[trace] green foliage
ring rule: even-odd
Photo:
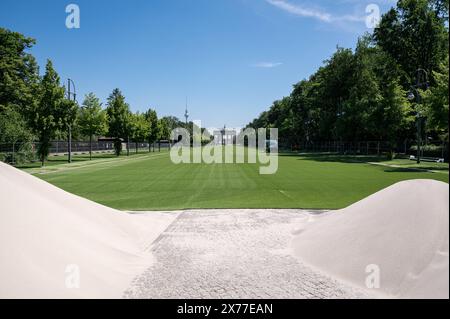
[[[379,25],[375,30],[374,35],[377,44],[394,59],[400,66],[403,74],[402,85],[406,87],[415,80],[415,73],[418,68],[422,68],[431,74],[437,68],[448,52],[448,30],[442,13],[446,11],[442,8],[446,6],[448,11],[448,0],[444,1],[414,0],[399,0],[395,9],[394,7],[384,15]]]
[[[14,142],[14,148],[11,148],[11,151],[6,153],[0,154],[0,161],[3,161],[9,163],[13,163],[14,165],[18,165],[22,164],[26,162],[29,162],[35,159],[35,154],[33,146],[31,142],[24,142],[26,143],[21,143],[15,144]]]
[[[370,140],[388,141],[393,149],[397,142],[416,138],[415,115],[419,111],[428,117],[428,135],[448,136],[448,0],[400,0],[397,6],[384,15],[380,24],[373,35],[366,35],[360,38],[353,53],[351,49],[338,48],[331,58],[310,77],[295,84],[290,96],[274,102],[271,107],[247,126],[255,128],[278,127],[281,143],[292,145],[323,140],[343,140],[347,141]],[[411,85],[415,83],[416,71],[419,67],[430,71],[430,90],[422,92],[424,105],[411,104],[407,97]]]
[[[13,108],[7,108],[0,111],[0,143],[16,143],[20,141],[23,142],[32,140],[33,136],[23,116],[17,111]]]
[[[444,138],[448,138],[448,129],[449,107],[449,92],[448,88],[449,82],[449,58],[447,54],[446,59],[441,64],[438,70],[433,72],[436,85],[428,90],[422,93],[423,97],[423,102],[425,106],[425,112],[427,116],[429,126],[438,131]]]
[[[12,107],[19,111],[36,102],[35,95],[38,89],[39,81],[38,66],[33,56],[25,51],[29,49],[35,44],[35,39],[28,38],[19,33],[10,31],[0,27],[0,105],[8,108]]]
[[[170,134],[171,132],[168,120],[167,118],[162,118],[158,120],[158,131],[159,135],[158,138],[162,140],[166,140],[170,139]]]
[[[107,116],[106,111],[102,109],[101,104],[99,100],[94,93],[90,93],[86,95],[79,113],[78,123],[80,127],[82,134],[89,136],[106,134],[108,130],[107,124]]]
[[[290,96],[274,102],[270,109],[249,125],[254,128],[263,127],[279,127],[279,136],[283,141],[292,145],[297,143],[318,140],[325,140],[342,139],[348,141],[370,139],[393,141],[400,135],[407,131],[411,122],[410,118],[411,106],[406,97],[406,93],[399,84],[399,77],[392,66],[392,60],[379,48],[372,45],[368,37],[363,37],[358,43],[355,53],[339,48],[329,61],[311,77],[296,84]]]
[[[395,159],[396,154],[395,153],[395,152],[391,150],[392,151],[388,151],[386,155],[386,157],[388,161],[393,161],[391,160]]]
[[[19,33],[0,28],[0,134],[0,143],[14,143],[20,140],[25,141],[31,140],[33,137],[27,122],[27,110],[37,103],[39,80],[38,68],[35,60],[33,56],[26,52],[35,43],[34,39],[25,37]]]
[[[148,139],[149,143],[151,143],[155,142],[158,138],[159,134],[158,123],[158,119],[157,114],[155,110],[149,109],[145,114],[145,118],[148,124],[149,128],[149,132]]]
[[[83,104],[79,111],[78,121],[78,125],[81,133],[89,137],[90,145],[90,156],[92,156],[92,139],[94,135],[101,135],[105,134],[108,130],[107,121],[108,120],[106,111],[102,109],[101,104],[99,100],[94,93],[90,93],[85,96]]]
[[[163,118],[165,122],[166,122],[168,126],[170,131],[178,127],[180,127],[181,122],[177,117],[171,116],[166,116],[164,117]]]
[[[140,114],[139,112],[131,115],[132,131],[132,140],[137,143],[138,142],[142,142],[148,140],[151,128],[148,124],[148,122],[145,116],[145,114]]]
[[[115,89],[109,97],[106,110],[102,110],[100,100],[92,93],[87,94],[81,108],[74,102],[66,98],[64,89],[60,84],[60,80],[50,60],[47,62],[45,75],[40,78],[37,64],[33,56],[27,52],[35,43],[34,39],[28,38],[19,33],[0,28],[0,143],[17,144],[24,145],[37,137],[39,143],[38,154],[43,165],[48,155],[52,139],[65,139],[70,125],[73,138],[88,137],[92,148],[92,142],[93,136],[107,134],[115,139],[115,154],[120,155],[122,147],[122,141],[131,139],[136,142],[143,141],[153,142],[161,138],[169,138],[170,128],[174,122],[181,123],[175,117],[168,117],[163,120],[159,120],[155,111],[150,109],[144,114],[132,114],[128,105],[119,89]],[[3,158],[10,156],[2,154]]]
[[[32,127],[40,142],[38,150],[38,155],[43,165],[49,153],[50,142],[56,135],[59,130],[66,130],[68,126],[73,124],[76,115],[77,105],[72,101],[65,99],[65,92],[64,88],[60,86],[60,79],[53,67],[52,62],[48,59],[46,67],[46,71],[40,85],[39,99],[30,113],[32,117],[30,122]]]
[[[131,121],[129,106],[125,101],[125,98],[122,94],[120,90],[117,88],[113,90],[113,91],[108,98],[107,107],[106,111],[108,116],[108,135],[115,138],[114,146],[117,157],[120,155],[122,148],[122,143],[121,139],[127,139],[131,134],[131,130],[130,119]]]

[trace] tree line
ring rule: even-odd
[[[423,134],[435,139],[448,140],[448,76],[449,58],[448,35],[448,0],[400,0],[395,7],[382,16],[380,23],[373,33],[359,37],[355,50],[338,47],[335,53],[312,75],[294,85],[290,95],[274,102],[267,111],[262,113],[247,126],[252,128],[275,127],[279,129],[280,142],[287,146],[291,146],[322,141],[357,141],[370,140],[385,141],[393,149],[398,141],[415,140],[417,132],[416,126],[418,121],[423,121]],[[417,87],[417,69],[424,69],[428,75],[428,83],[424,79],[423,71]]]
[[[114,146],[116,155],[120,155],[122,150],[122,141],[141,142],[147,142],[151,144],[158,140],[169,139],[171,130],[177,127],[186,127],[185,123],[172,116],[159,118],[155,110],[150,108],[144,113],[137,112],[133,114],[120,89],[114,89],[107,100],[105,109],[99,99],[94,93],[87,93],[80,107],[77,102],[68,98],[66,89],[62,84],[59,76],[55,70],[51,61],[47,61],[44,75],[40,76],[37,61],[29,51],[36,41],[17,32],[14,32],[0,27],[0,143],[19,143],[26,145],[34,141],[39,141],[37,153],[43,165],[48,156],[52,139],[59,139],[66,140],[69,125],[74,139],[90,141],[90,151],[92,155],[92,142],[94,137],[106,135],[115,139]]]

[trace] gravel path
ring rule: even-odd
[[[309,217],[310,213],[298,210],[275,210],[212,210],[184,211],[150,247],[157,260],[146,272],[136,278],[129,289],[124,294],[124,298],[362,298],[368,297],[361,292],[318,272],[303,264],[291,255],[290,246],[294,225]]]

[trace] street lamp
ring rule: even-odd
[[[72,95],[73,97],[73,101],[76,102],[76,91],[74,82],[69,78],[68,81],[68,86],[67,97],[70,102]],[[71,146],[72,142],[71,125],[72,124],[68,123],[68,163],[71,163],[72,159],[72,155],[71,157],[72,150]],[[71,92],[71,83],[73,87],[73,92]]]
[[[416,108],[417,134],[417,164],[420,164],[421,160],[421,146],[422,124],[423,118],[418,106],[421,102],[421,97],[419,89],[427,89],[429,84],[428,81],[428,73],[423,69],[418,69],[416,72],[416,84],[411,86],[410,91],[407,97],[410,101],[415,99],[417,104]]]

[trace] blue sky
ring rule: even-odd
[[[289,94],[293,84],[313,73],[335,50],[336,45],[353,48],[359,35],[369,31],[364,21],[366,6],[371,3],[379,5],[382,14],[395,4],[395,0],[323,0],[319,1],[283,0],[101,0],[90,1],[80,0],[67,1],[55,0],[27,1],[17,0],[1,0],[0,5],[0,26],[20,32],[37,39],[37,44],[31,51],[37,58],[42,72],[47,58],[51,59],[62,79],[73,78],[77,87],[78,101],[82,102],[84,94],[93,91],[104,103],[112,90],[117,87],[121,89],[133,111],[144,111],[149,107],[155,108],[160,116],[167,115],[183,116],[186,95],[192,120],[201,120],[204,126],[243,126],[269,107],[273,101]],[[80,7],[81,28],[68,30],[65,25],[66,16],[65,7],[72,2]]]

